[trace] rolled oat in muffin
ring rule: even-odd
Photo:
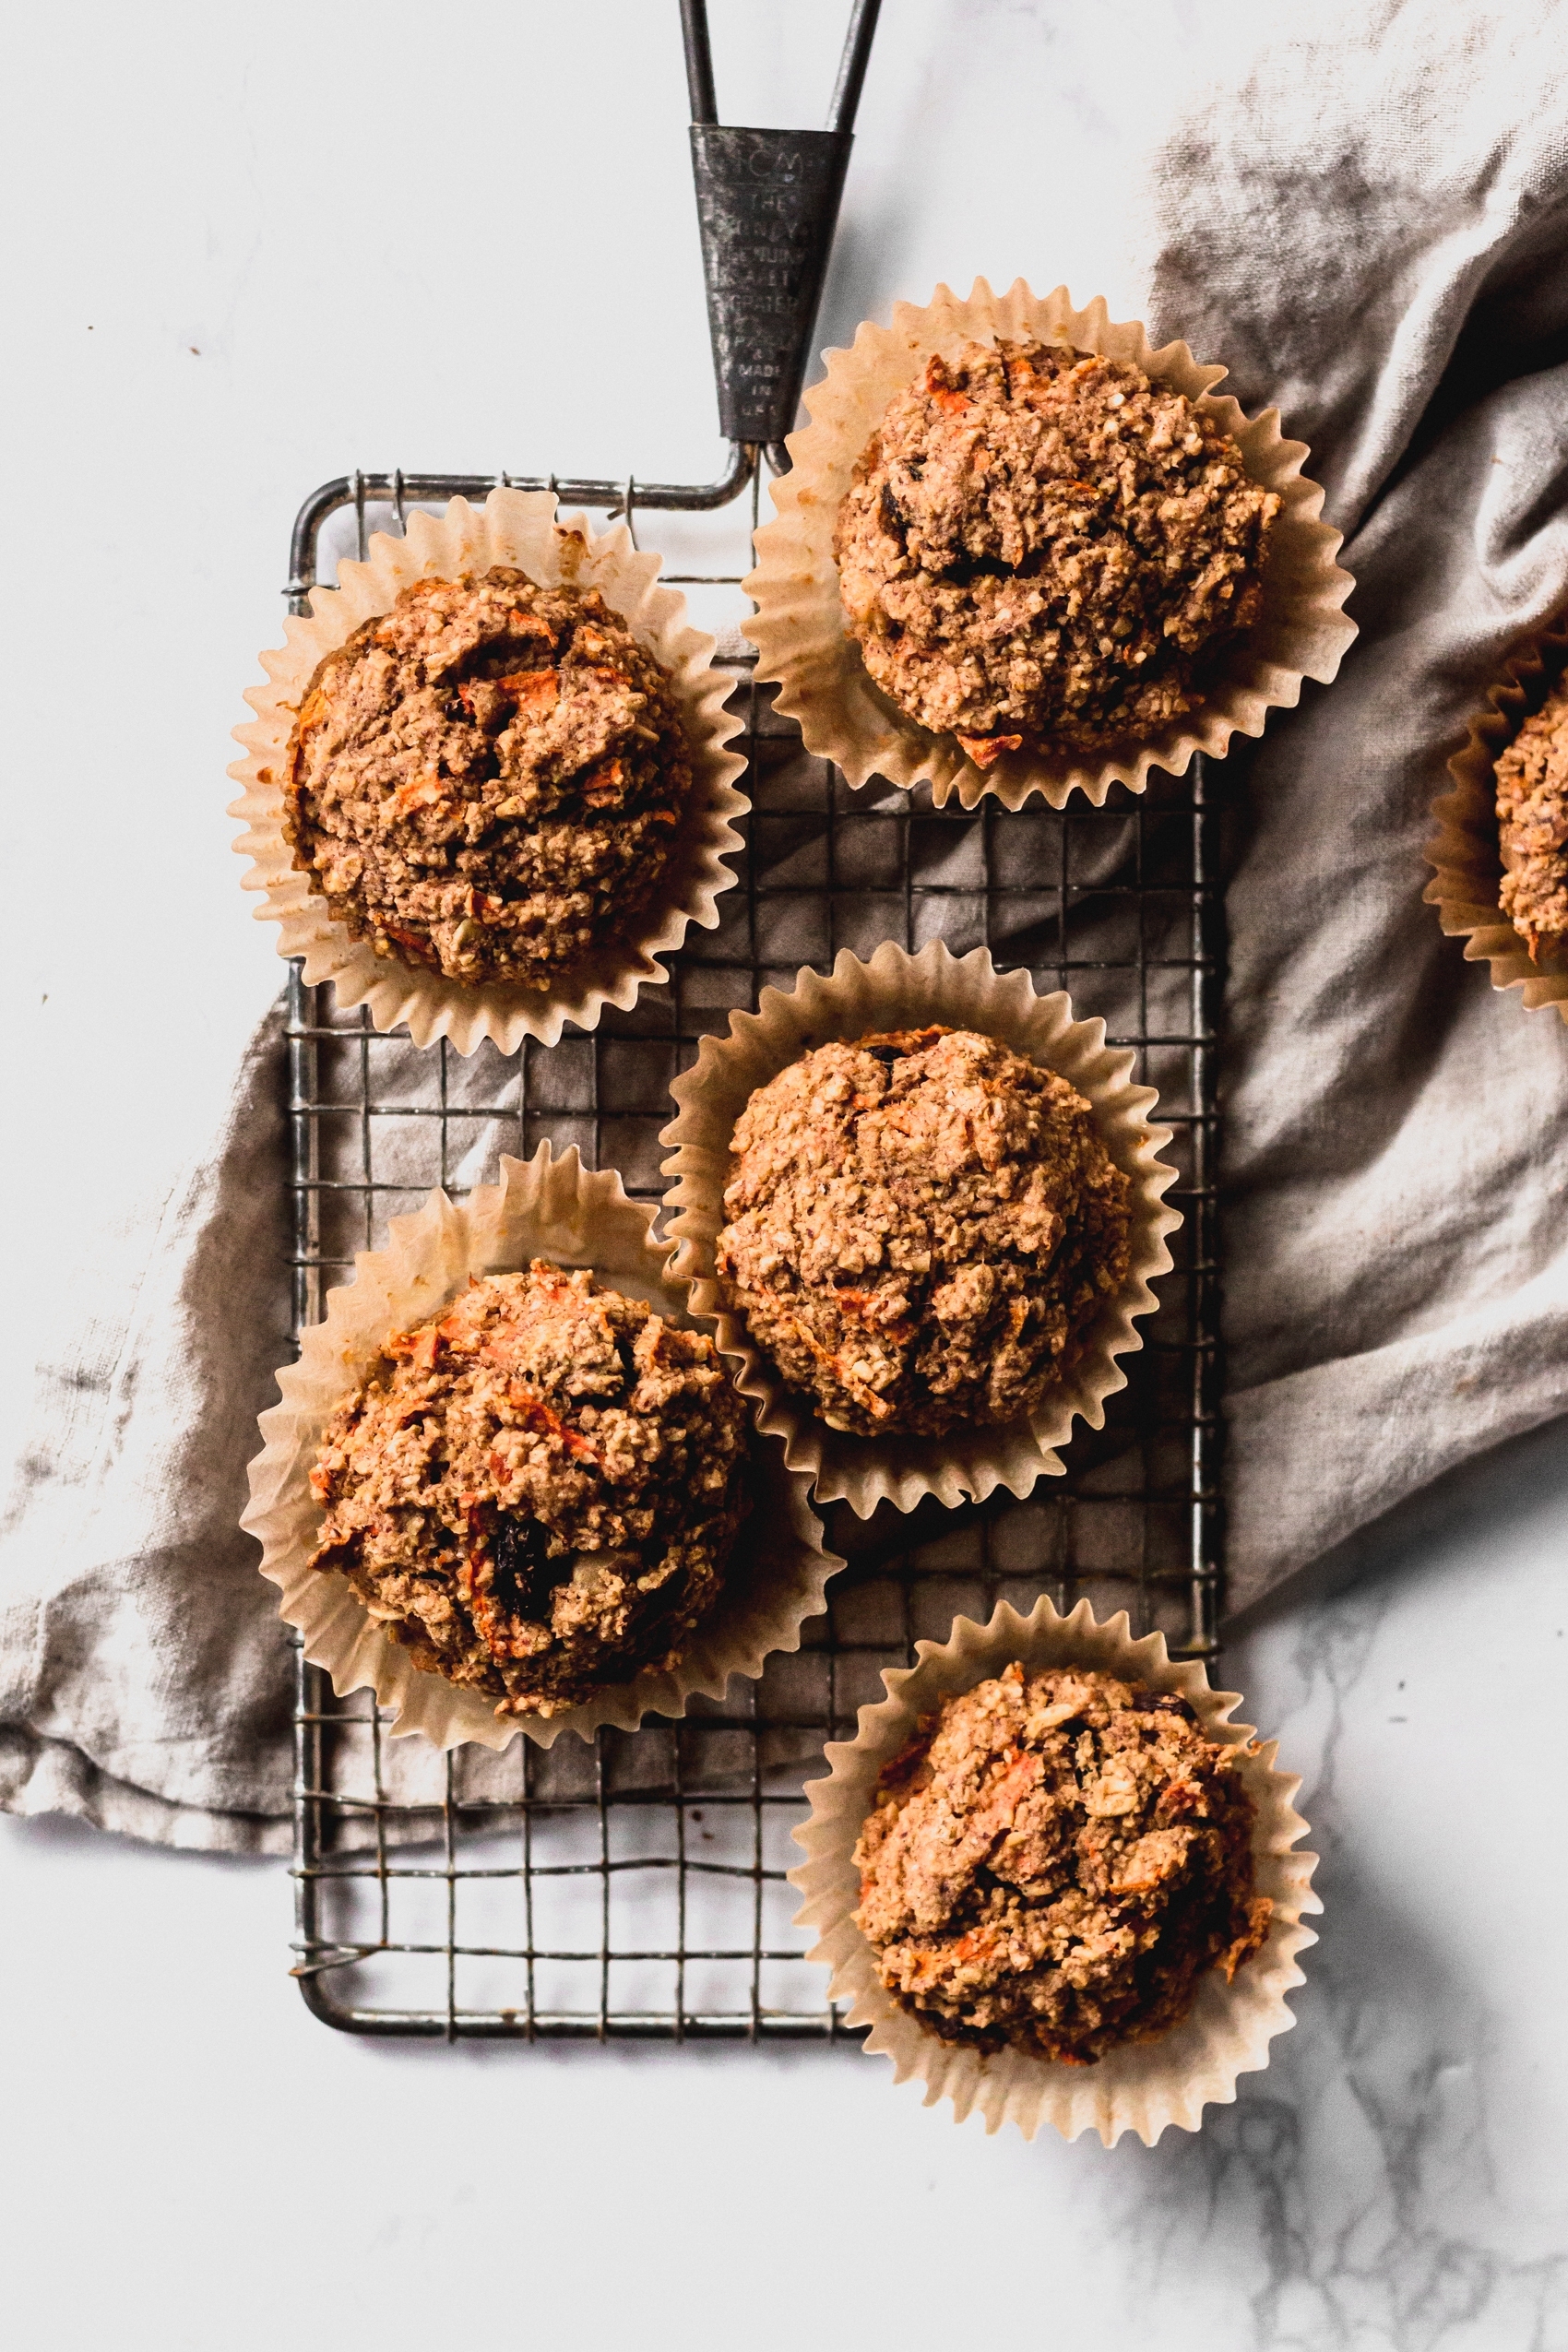
[[[382,1362],[327,1426],[310,1483],[326,1514],[312,1566],[344,1573],[359,1598],[422,1668],[494,1697],[497,1715],[556,1715],[646,1669],[670,1666],[718,1597],[747,1501],[745,1414],[709,1338],[666,1323],[644,1302],[596,1286],[592,1275],[535,1261],[527,1272],[478,1277],[442,1315],[386,1340]]]
[[[1526,943],[1534,960],[1542,944],[1561,945],[1568,932],[1568,683],[1560,683],[1539,711],[1528,717],[1496,762],[1497,807],[1504,873],[1501,888],[1501,909]]]
[[[1200,702],[1225,657],[1258,617],[1269,532],[1280,500],[1248,478],[1240,446],[1183,394],[1154,384],[1134,365],[1058,345],[965,342],[948,358],[934,354],[915,381],[894,397],[859,461],[840,509],[835,542],[844,612],[871,677],[904,712],[932,731],[952,733],[982,769],[1007,751],[1099,750],[1151,734]]]
[[[481,575],[422,580],[403,590],[389,612],[366,621],[316,669],[294,722],[285,773],[285,827],[296,865],[350,932],[384,955],[463,982],[509,981],[541,990],[615,936],[656,892],[693,782],[687,743],[667,673],[595,590],[537,587],[520,571],[498,566]]]
[[[1218,1967],[1229,1981],[1265,1939],[1272,1905],[1255,1894],[1252,1841],[1256,1809],[1237,1768],[1237,1750],[1206,1740],[1187,1701],[1092,1670],[1028,1670],[1016,1662],[921,1720],[918,1740],[879,1779],[876,1802],[855,1849],[862,1883],[856,1920],[874,1953],[880,1980],[903,2008],[943,2039],[1077,2063],[1091,2063],[1118,2046],[1163,2035],[1190,2012],[1205,1972]]]
[[[723,1296],[790,1386],[807,1395],[831,1428],[868,1434],[941,1434],[964,1425],[1005,1423],[1032,1409],[1078,1353],[1104,1300],[1127,1278],[1130,1181],[1107,1154],[1087,1102],[1068,1082],[979,1033],[934,1027],[822,1045],[754,1092],[733,1130],[733,1170],[715,1258]]]

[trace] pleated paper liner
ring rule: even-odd
[[[1466,745],[1447,763],[1454,788],[1435,802],[1431,813],[1439,829],[1424,852],[1435,873],[1422,895],[1437,910],[1443,933],[1464,938],[1466,960],[1489,963],[1493,989],[1519,989],[1525,1008],[1552,1007],[1568,1023],[1568,945],[1542,945],[1539,961],[1532,959],[1523,938],[1502,910],[1500,892],[1503,871],[1496,802],[1495,763],[1527,718],[1539,709],[1568,671],[1568,623],[1565,618],[1512,657],[1470,725]]]
[[[391,1220],[388,1247],[357,1256],[353,1283],[328,1291],[326,1319],[303,1332],[299,1361],[278,1374],[282,1401],[259,1418],[265,1450],[250,1465],[251,1501],[241,1523],[263,1544],[262,1573],[281,1588],[280,1617],[303,1633],[307,1658],[328,1670],[339,1696],[370,1686],[398,1737],[418,1732],[443,1750],[469,1741],[501,1750],[523,1732],[545,1748],[569,1730],[588,1739],[601,1723],[632,1731],[647,1714],[680,1717],[693,1695],[722,1696],[730,1675],[757,1676],[770,1652],[798,1649],[802,1621],[823,1611],[826,1582],[842,1562],[825,1550],[804,1479],[788,1470],[777,1442],[753,1438],[754,1508],[741,1529],[723,1595],[674,1667],[644,1672],[572,1710],[546,1718],[495,1716],[493,1700],[421,1668],[368,1613],[342,1574],[307,1567],[322,1515],[307,1482],[327,1417],[376,1363],[387,1335],[435,1315],[476,1275],[524,1268],[535,1256],[595,1270],[603,1286],[648,1301],[667,1319],[691,1327],[683,1289],[669,1279],[668,1251],[650,1238],[654,1211],[630,1201],[614,1171],[585,1172],[575,1147],[556,1160],[545,1143],[528,1162],[502,1157],[500,1184],[478,1189],[461,1205],[437,1190],[417,1214]]]
[[[243,886],[264,894],[257,919],[279,923],[279,955],[303,957],[306,982],[331,981],[341,1005],[364,1004],[381,1032],[404,1024],[419,1047],[445,1037],[466,1056],[485,1038],[510,1054],[528,1038],[553,1046],[566,1022],[592,1030],[607,1004],[628,1010],[643,984],[668,979],[660,957],[680,947],[690,926],[715,927],[718,897],[735,879],[723,860],[742,847],[733,823],[750,805],[735,787],[745,763],[725,748],[744,722],[724,707],[733,682],[714,666],[715,640],[690,624],[684,597],[658,582],[660,557],[636,552],[624,523],[596,538],[580,514],[557,521],[553,494],[501,489],[478,510],[456,497],[440,519],[414,511],[405,538],[373,534],[367,561],[339,565],[339,588],[313,590],[310,618],[286,621],[286,647],[261,656],[269,683],[246,693],[256,720],[233,731],[249,754],[229,771],[246,789],[229,812],[248,825],[233,847],[254,861]],[[319,662],[366,619],[389,610],[403,588],[422,578],[481,573],[496,565],[516,566],[538,585],[596,588],[670,673],[690,745],[693,788],[656,896],[620,940],[606,944],[543,991],[514,982],[469,985],[378,956],[330,916],[325,900],[294,866],[283,828],[285,759],[296,709]]]
[[[1240,1694],[1211,1690],[1201,1664],[1170,1661],[1162,1633],[1133,1642],[1125,1611],[1100,1624],[1085,1599],[1065,1618],[1042,1598],[1027,1618],[1002,1603],[985,1627],[960,1616],[946,1645],[920,1641],[915,1669],[884,1671],[888,1698],[860,1709],[858,1737],[826,1748],[830,1776],[807,1785],[811,1817],[792,1834],[810,1858],[787,1873],[805,1899],[795,1924],[815,1929],[819,1940],[808,1956],[830,1966],[829,1999],[851,2002],[848,2023],[873,2027],[864,2049],[894,2060],[894,2082],[921,2081],[928,2107],[948,2097],[959,2122],[978,2109],[991,2133],[1011,2121],[1030,2140],[1048,2123],[1070,2140],[1094,2129],[1108,2146],[1130,2131],[1150,2144],[1170,2126],[1195,2132],[1206,2105],[1232,2102],[1239,2075],[1266,2067],[1271,2039],[1295,2024],[1285,1995],[1304,1980],[1296,1955],[1317,1940],[1302,1918],[1322,1908],[1310,1885],[1318,1857],[1293,1849],[1309,1826],[1293,1807],[1301,1778],[1276,1769],[1277,1742],[1258,1743],[1251,1728],[1229,1720]],[[898,1755],[944,1694],[968,1690],[1017,1659],[1031,1668],[1088,1668],[1182,1695],[1193,1706],[1206,1738],[1240,1750],[1241,1775],[1258,1810],[1253,1837],[1255,1889],[1274,1905],[1266,1941],[1229,1983],[1211,1969],[1187,2018],[1161,2037],[1115,2049],[1090,2066],[1071,2065],[1006,2049],[995,2055],[944,2042],[896,2002],[878,1979],[873,1950],[852,1919],[861,1896],[854,1849],[883,1768]]]
[[[1025,971],[1000,976],[983,947],[957,959],[939,942],[912,956],[888,942],[867,963],[841,952],[829,979],[802,969],[791,992],[765,988],[755,1015],[731,1012],[728,1038],[704,1038],[696,1063],[672,1086],[680,1114],[661,1137],[674,1150],[663,1168],[677,1179],[667,1196],[678,1277],[692,1280],[692,1312],[716,1318],[719,1348],[738,1361],[737,1386],[758,1403],[758,1426],[783,1438],[790,1468],[810,1475],[819,1502],[845,1500],[864,1518],[885,1498],[905,1512],[932,1493],[950,1507],[1004,1487],[1023,1497],[1043,1473],[1062,1471],[1060,1454],[1076,1414],[1096,1431],[1104,1425],[1104,1399],[1127,1384],[1116,1359],[1143,1344],[1135,1323],[1158,1303],[1149,1284],[1173,1265],[1166,1238],[1182,1220],[1162,1199],[1178,1171],[1157,1157],[1171,1132],[1149,1123],[1158,1097],[1131,1081],[1134,1054],[1106,1048],[1103,1020],[1075,1020],[1064,992],[1039,997]],[[754,1091],[816,1044],[937,1023],[993,1036],[1028,1060],[1062,1075],[1088,1099],[1108,1154],[1131,1180],[1130,1270],[1121,1291],[1105,1301],[1079,1357],[1032,1413],[1009,1424],[958,1430],[944,1437],[868,1437],[830,1428],[803,1396],[787,1388],[740,1318],[725,1310],[716,1276],[716,1241],[727,1218],[722,1197],[731,1173],[731,1144],[735,1123]]]
[[[1341,611],[1354,581],[1335,561],[1343,536],[1321,520],[1324,491],[1302,474],[1308,445],[1283,437],[1275,408],[1249,420],[1233,398],[1212,392],[1225,367],[1199,364],[1182,341],[1154,350],[1141,322],[1111,323],[1102,298],[1076,310],[1064,287],[1038,299],[1022,279],[1000,296],[980,278],[967,300],[940,285],[930,305],[895,304],[891,327],[862,324],[850,349],[827,351],[826,378],[804,395],[812,422],[788,439],[794,469],[771,484],[777,517],[756,534],[756,567],[745,584],[758,609],[747,630],[758,650],[758,679],[778,682],[777,709],[799,720],[806,751],[836,762],[852,786],[878,777],[906,789],[926,781],[939,808],[954,795],[968,809],[988,793],[1016,811],[1035,792],[1060,809],[1075,789],[1099,806],[1114,781],[1142,792],[1152,766],[1182,776],[1197,750],[1221,758],[1234,734],[1261,735],[1269,708],[1296,706],[1304,677],[1330,683],[1357,630]],[[933,733],[908,716],[872,681],[842,612],[833,540],[838,510],[857,462],[893,395],[915,379],[930,357],[967,339],[1050,341],[1129,362],[1192,399],[1240,444],[1249,475],[1282,499],[1271,533],[1260,620],[1231,654],[1203,704],[1146,738],[1129,738],[1105,753],[1006,753],[986,772],[976,767],[953,735]]]

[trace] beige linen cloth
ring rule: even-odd
[[[1312,687],[1230,783],[1239,805],[1227,904],[1230,944],[1224,1074],[1230,1605],[1243,1607],[1446,1469],[1568,1408],[1568,1027],[1493,991],[1421,902],[1431,802],[1502,656],[1568,599],[1568,8],[1525,0],[1483,8],[1423,0],[1333,15],[1312,41],[1274,45],[1170,140],[1157,161],[1149,276],[1159,327],[1229,363],[1227,386],[1249,409],[1271,399],[1305,441],[1358,584],[1348,608],[1362,632],[1333,688]]]
[[[1150,327],[1227,361],[1244,405],[1277,401],[1313,455],[1359,584],[1350,608],[1362,632],[1333,689],[1316,689],[1220,773],[1232,814],[1225,1160],[1229,1362],[1229,1558],[1233,1603],[1253,1602],[1448,1468],[1568,1409],[1568,1028],[1495,995],[1421,902],[1431,798],[1500,657],[1568,593],[1568,0],[1321,8],[1309,33],[1253,49],[1150,160],[1145,258]],[[212,1146],[160,1202],[105,1235],[38,1376],[36,1413],[19,1445],[0,1579],[0,1802],[21,1812],[58,1808],[148,1838],[233,1850],[282,1848],[290,1773],[286,1650],[249,1541],[235,1528],[255,1423],[284,1348],[279,1044],[275,1016],[257,1032]],[[1037,282],[1055,267],[1042,221]],[[411,1051],[399,1088],[429,1084]]]

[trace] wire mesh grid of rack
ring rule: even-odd
[[[1026,967],[1041,991],[1066,987],[1078,1015],[1099,1015],[1159,1096],[1184,1221],[1155,1315],[1100,1432],[1077,1431],[1062,1477],[957,1511],[827,1515],[827,1544],[847,1562],[799,1650],[673,1722],[540,1749],[522,1736],[502,1755],[389,1740],[368,1692],[338,1700],[325,1673],[298,1658],[295,1798],[296,1975],[315,2013],[349,2031],[447,2037],[852,2040],[791,1925],[790,1834],[826,1740],[852,1735],[858,1707],[882,1696],[881,1671],[1001,1599],[1130,1610],[1135,1633],[1160,1628],[1179,1654],[1213,1654],[1219,1584],[1215,1047],[1222,950],[1211,789],[1200,759],[1182,780],[1156,775],[1141,799],[1114,787],[1105,807],[933,809],[928,793],[849,786],[802,743],[753,678],[733,626],[742,567],[732,538],[761,494],[759,454],[740,451],[720,493],[657,493],[668,556],[702,621],[722,627],[745,728],[746,845],[717,932],[694,933],[663,986],[550,1050],[420,1052],[290,973],[288,1027],[295,1324],[319,1318],[325,1290],[437,1182],[457,1195],[494,1178],[499,1153],[578,1146],[588,1165],[618,1167],[633,1197],[659,1201],[671,1078],[762,989],[884,941],[989,947],[1000,969]],[[455,477],[352,476],[318,499],[294,545],[291,596],[377,527],[400,529],[407,505],[491,486]],[[639,494],[630,482],[560,487],[636,524]]]

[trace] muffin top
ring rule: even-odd
[[[1152,2038],[1179,2023],[1192,2008],[1203,1973],[1218,1966],[1229,1980],[1265,1939],[1272,1905],[1253,1893],[1253,1803],[1237,1767],[1237,1749],[1206,1740],[1186,1700],[1089,1670],[1028,1670],[1016,1663],[923,1718],[915,1742],[884,1775],[855,1853],[863,1878],[856,1920],[873,1950],[881,1980],[901,2005],[944,2039],[1078,2063],[1092,2062],[1120,2044]]]
[[[1104,1149],[1088,1102],[1065,1081],[984,1035],[936,1026],[817,1047],[754,1093],[737,1123],[716,1265],[726,1298],[789,1385],[808,1395],[830,1427],[867,1434],[940,1434],[962,1424],[1005,1422],[1032,1408],[1076,1353],[1102,1301],[1127,1277],[1130,1182]]]
[[[845,613],[871,676],[904,712],[932,731],[955,733],[975,764],[987,768],[1005,751],[1099,750],[1151,734],[1200,701],[1226,652],[1257,618],[1268,534],[1280,500],[1248,478],[1240,446],[1201,409],[1130,364],[1057,345],[966,342],[950,357],[936,356],[888,404],[841,504],[835,543]]]
[[[1527,718],[1496,762],[1497,805],[1504,871],[1500,905],[1536,958],[1542,942],[1560,945],[1568,932],[1568,682],[1559,683],[1540,710]]]
[[[595,590],[540,588],[518,571],[498,566],[480,576],[419,581],[401,592],[390,612],[366,621],[317,667],[294,722],[285,778],[285,825],[296,864],[339,920],[381,955],[469,983],[503,980],[541,989],[612,937],[652,894],[666,865],[692,779],[687,746],[668,674]]]
[[[719,1592],[727,1561],[747,1505],[745,1414],[708,1336],[667,1324],[644,1302],[596,1286],[593,1276],[536,1260],[527,1272],[479,1277],[443,1314],[386,1340],[380,1366],[340,1407],[326,1429],[310,1484],[326,1515],[311,1565],[345,1574],[358,1597],[422,1667],[495,1698],[497,1715],[553,1715],[647,1668],[670,1666]]]

